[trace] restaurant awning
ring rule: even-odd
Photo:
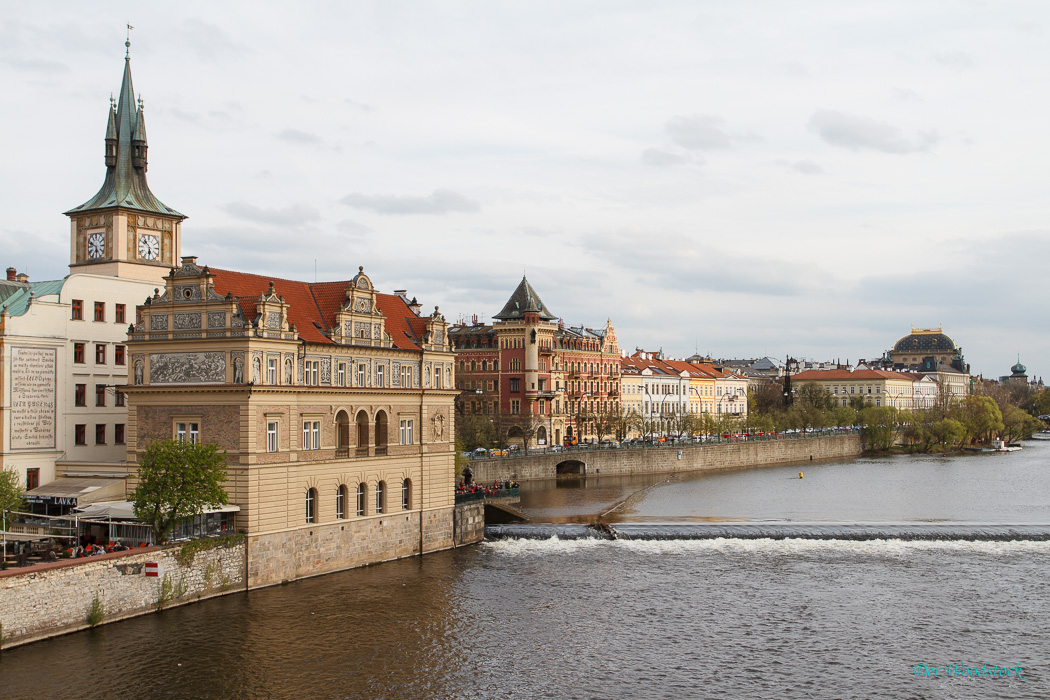
[[[25,496],[27,501],[31,503],[48,503],[75,506],[123,495],[125,483],[124,478],[112,479],[108,478],[72,477],[60,477],[48,483],[26,492]]]
[[[112,502],[98,502],[76,509],[76,515],[82,519],[115,520],[136,520],[133,510],[133,503],[128,501],[116,501]],[[205,508],[204,513],[238,512],[240,509],[238,505],[230,505]]]

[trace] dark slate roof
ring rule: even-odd
[[[894,352],[901,352],[946,351],[956,351],[957,347],[951,338],[942,333],[913,332],[897,341],[894,347]]]
[[[500,320],[511,320],[522,319],[527,311],[537,311],[541,320],[551,321],[557,318],[545,305],[524,276],[522,280],[505,305],[500,313],[493,317]]]
[[[126,56],[120,95],[115,108],[111,108],[107,124],[107,138],[116,138],[117,144],[115,164],[108,165],[104,184],[95,196],[83,204],[66,212],[67,215],[107,208],[118,207],[185,219],[184,215],[160,202],[150,191],[146,179],[146,163],[144,158],[141,167],[135,167],[132,161],[133,140],[141,141],[145,146],[146,138],[143,111],[140,105],[136,107],[130,67],[130,57]]]

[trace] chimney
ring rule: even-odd
[[[407,303],[408,301],[407,294],[407,290],[394,290],[394,295],[400,297]]]
[[[8,267],[6,271],[7,275],[7,281],[12,282],[16,280],[16,268],[12,267]]]

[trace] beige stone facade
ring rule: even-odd
[[[127,339],[132,370],[128,387],[128,490],[134,489],[137,457],[151,441],[176,438],[216,444],[227,453],[229,501],[239,507],[234,527],[248,533],[250,581],[253,587],[452,546],[454,364],[444,319],[437,310],[425,317],[402,296],[378,293],[363,271],[347,282],[308,284],[198,266],[194,258],[188,258],[165,279],[165,287],[138,309],[140,320]]]

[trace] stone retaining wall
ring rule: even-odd
[[[858,457],[862,451],[862,439],[859,433],[835,436],[683,446],[679,449],[671,447],[577,451],[472,461],[470,465],[476,481],[483,483],[504,479],[521,480],[554,478],[558,472],[558,466],[577,461],[581,474],[633,474],[715,470]]]
[[[181,545],[130,551],[35,566],[27,570],[11,569],[0,572],[0,623],[2,630],[0,646],[9,647],[89,627],[88,615],[96,595],[103,609],[101,622],[105,623],[156,611],[163,607],[180,605],[245,589],[245,543],[241,538],[236,544],[196,552],[191,561],[179,562]],[[145,570],[147,561],[160,564],[160,577],[146,577]]]
[[[425,511],[402,512],[308,526],[299,529],[241,537],[234,544],[196,552],[191,561],[179,561],[183,545],[129,551],[0,572],[0,648],[14,646],[90,627],[88,617],[96,594],[104,610],[102,624],[236,591],[242,591],[424,553],[480,542],[484,536],[484,512],[482,503],[471,503]],[[146,562],[160,563],[161,577],[145,577]]]

